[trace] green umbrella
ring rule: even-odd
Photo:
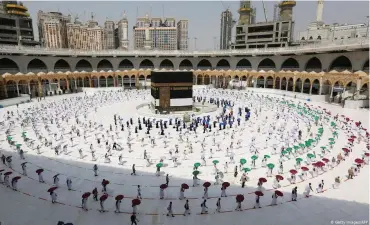
[[[17,149],[18,148],[22,146],[22,144],[16,144]]]
[[[267,163],[267,167],[270,169],[272,169],[276,166],[274,164],[270,163],[268,165]]]
[[[302,148],[306,147],[305,146],[305,144],[302,144],[302,143],[298,145]]]
[[[200,174],[200,173],[201,172],[196,170],[191,173],[196,176]]]
[[[328,144],[332,145],[336,143],[335,142],[333,141]]]
[[[311,145],[311,143],[307,141],[305,143],[306,147],[310,147]]]
[[[157,165],[155,166],[160,168],[164,165],[162,163],[158,163],[159,164],[155,164]]]
[[[306,155],[308,156],[306,157],[311,158],[309,159],[316,157],[312,154],[310,153]]]
[[[318,115],[317,117],[316,115],[314,119],[316,120],[314,121],[316,121],[320,120],[319,119]]]
[[[252,170],[249,168],[243,168],[242,170],[245,172],[250,172]]]
[[[308,139],[308,141],[312,143],[313,142],[314,142],[316,141],[312,139]]]
[[[217,160],[213,160],[213,162],[212,160],[213,164],[218,164],[220,162]]]
[[[270,155],[264,155],[264,158],[270,158]]]
[[[331,122],[331,126],[334,127],[337,125],[333,122]]]
[[[337,136],[339,134],[336,132],[337,131],[333,132],[333,136]]]
[[[334,141],[334,138],[330,138],[327,140],[331,141]]]
[[[299,146],[293,146],[294,149],[297,150],[299,149]]]
[[[286,149],[287,152],[291,152],[292,150],[292,148],[290,147]]]
[[[194,162],[194,167],[199,168],[197,167],[201,166],[201,163],[197,162],[195,164]]]
[[[296,161],[299,162],[303,161],[303,159],[301,158],[296,158]]]
[[[13,137],[12,136],[8,136],[7,139],[8,141],[9,139],[9,141],[13,139]]]
[[[326,146],[321,146],[320,148],[324,150],[326,149]]]
[[[288,153],[287,151],[283,150],[281,153],[284,155]]]
[[[250,158],[253,160],[255,160],[259,157],[255,155],[254,155]]]
[[[240,160],[240,164],[244,165],[247,161],[245,160],[247,159],[241,158]]]

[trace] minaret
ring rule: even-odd
[[[280,10],[280,20],[283,21],[288,21],[293,20],[293,7],[295,7],[296,3],[296,1],[283,1],[279,4]]]
[[[318,0],[317,9],[316,22],[320,22],[318,23],[322,22],[323,13],[324,1],[325,0]]]
[[[239,15],[240,14],[239,18],[238,25],[246,25],[250,24],[251,20],[251,13],[252,11],[251,4],[250,0],[241,0],[240,3],[240,7],[238,11]]]
[[[150,39],[150,21],[148,13],[146,16],[145,27],[145,35],[144,48],[147,50],[151,49],[151,45],[152,43]]]

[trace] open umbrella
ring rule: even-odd
[[[305,146],[305,144],[302,144],[302,143],[298,145],[302,148],[306,147]]]
[[[297,174],[297,171],[293,169],[292,170],[291,168],[290,173],[294,175]]]
[[[255,160],[259,157],[255,155],[254,155],[250,158],[253,160]]]
[[[196,170],[191,173],[195,176],[196,176],[200,174],[200,173],[201,172]]]
[[[160,189],[166,189],[168,187],[167,184],[161,184],[160,187]]]
[[[212,184],[209,182],[205,182],[204,184],[203,182],[203,187],[208,187]]]
[[[270,158],[270,155],[264,155],[264,158]]]
[[[108,198],[108,194],[105,194],[100,197],[100,201],[104,201]]]
[[[17,176],[13,178],[12,177],[12,181],[21,179],[21,177],[19,176]]]
[[[323,162],[328,163],[329,161],[329,159],[325,158],[323,158],[322,161],[325,161]]]
[[[252,170],[249,168],[243,168],[242,170],[245,172],[250,172]]]
[[[286,155],[288,152],[284,150],[282,151],[281,152],[282,155]]]
[[[216,165],[217,164],[220,162],[217,160],[213,160],[212,163]]]
[[[279,180],[284,180],[284,177],[280,175],[276,175],[276,179]]]
[[[354,139],[348,139],[349,142],[354,142]]]
[[[276,189],[275,193],[277,196],[282,197],[283,197],[283,193],[281,191],[277,190]]]
[[[294,150],[297,150],[301,147],[298,146],[293,146]]]
[[[53,192],[59,187],[52,187],[48,189],[47,192]]]
[[[355,158],[355,162],[359,164],[361,164],[365,162],[361,159],[357,158],[356,160]]]
[[[334,145],[335,143],[336,142],[332,141],[328,143],[331,145]]]
[[[238,194],[236,197],[236,201],[239,202],[243,202],[244,200],[244,195]]]
[[[306,167],[302,167],[300,168],[304,171],[308,171],[310,169]]]
[[[13,173],[9,171],[9,172],[4,173],[5,176],[7,176]]]
[[[370,154],[369,153],[365,153],[365,156],[369,157]]]
[[[274,164],[270,163],[268,165],[267,163],[267,167],[270,169],[272,169],[276,166]]]
[[[42,173],[44,170],[42,169],[37,169],[36,172],[38,174]]]
[[[108,185],[110,182],[108,180],[104,180],[103,184],[106,185]]]
[[[244,165],[247,161],[245,160],[247,159],[241,158],[240,160],[240,164]]]
[[[115,198],[115,200],[121,200],[125,197],[122,195],[117,195]]]
[[[334,141],[336,139],[332,138],[327,139],[330,141]]]
[[[0,169],[0,172],[3,172],[4,170],[5,169]]]
[[[194,167],[197,168],[201,166],[201,163],[197,162],[195,164],[194,162]]]
[[[180,186],[184,189],[189,189],[189,186],[186,184],[184,183]]]
[[[135,205],[140,205],[141,201],[138,199],[133,199],[132,201],[132,205],[137,206]]]
[[[255,194],[258,196],[264,196],[263,192],[259,191],[255,191]]]
[[[310,153],[306,155],[308,156],[306,157],[311,158],[309,159],[316,157],[312,154]]]
[[[301,158],[296,158],[297,163],[298,162],[302,162],[304,160]]]
[[[290,148],[289,146],[286,150],[287,152],[291,152],[292,150],[291,146]]]
[[[350,136],[352,140],[353,139],[357,137],[353,135],[352,135]]]
[[[156,167],[160,168],[163,167],[163,163],[160,163],[156,164]]]
[[[263,183],[267,182],[266,178],[261,177],[260,179],[259,177],[259,181],[262,183]]]
[[[327,149],[326,148],[326,146],[321,146],[320,148],[323,150]]]
[[[228,182],[223,182],[222,185],[224,187],[229,187],[230,185],[230,183]]]
[[[343,151],[347,153],[350,151],[348,148],[342,148]]]
[[[322,162],[320,161],[316,163],[317,168],[318,167],[322,167],[326,165]]]
[[[89,192],[85,192],[82,196],[82,198],[87,198],[92,194]]]

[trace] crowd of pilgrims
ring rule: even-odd
[[[94,175],[99,176],[99,162],[112,163],[112,158],[116,157],[118,164],[123,165],[123,156],[127,156],[134,151],[143,151],[143,158],[146,162],[146,166],[150,167],[154,164],[171,162],[174,169],[178,166],[180,160],[188,160],[190,154],[192,159],[196,158],[201,160],[201,166],[212,164],[213,155],[220,151],[226,156],[221,169],[219,165],[214,164],[214,184],[222,186],[221,191],[221,197],[226,197],[226,186],[222,185],[223,181],[227,174],[233,174],[236,183],[240,182],[242,189],[249,180],[248,172],[243,171],[242,165],[235,161],[235,156],[239,148],[249,151],[251,155],[262,156],[261,166],[266,167],[268,157],[262,155],[267,153],[275,156],[279,174],[284,173],[284,162],[290,159],[282,154],[283,150],[300,142],[305,137],[312,137],[313,133],[310,128],[322,126],[310,118],[295,113],[291,108],[279,103],[281,99],[257,94],[222,91],[210,89],[196,90],[194,101],[198,103],[216,105],[218,110],[213,114],[203,115],[191,114],[191,121],[187,123],[181,118],[174,118],[162,119],[142,116],[128,118],[115,113],[110,124],[105,124],[95,121],[89,117],[89,113],[96,113],[99,108],[128,99],[132,101],[144,100],[148,92],[140,90],[117,92],[99,92],[53,101],[48,100],[29,105],[21,110],[15,108],[4,115],[4,121],[1,125],[2,129],[8,137],[12,135],[15,128],[19,126],[24,130],[31,127],[38,141],[33,140],[21,133],[26,145],[37,153],[42,155],[45,149],[53,150],[56,157],[63,153],[67,154],[70,150],[77,151],[80,158],[87,161],[85,153],[91,156],[91,160],[97,162],[93,167]],[[9,180],[9,175],[1,176],[5,171],[0,169],[0,182],[16,190],[18,179]],[[22,147],[15,147],[22,161],[21,166],[23,175],[27,177],[27,160]],[[158,162],[151,158],[151,154],[158,154],[155,149],[163,143],[162,147],[167,150],[170,157],[161,157]],[[208,187],[204,187],[204,192],[201,213],[207,213]],[[5,156],[6,152],[2,152],[2,163],[12,169],[12,156]],[[109,182],[103,178],[101,196],[104,196]],[[57,194],[55,189],[49,192],[53,203],[57,202]],[[93,200],[99,201],[97,187],[92,187]],[[200,185],[198,176],[195,172],[192,176],[194,186]],[[184,199],[186,187],[180,186],[179,199]],[[165,184],[169,184],[171,169],[166,169]],[[59,186],[59,173],[52,177],[55,187]],[[292,200],[297,201],[297,187],[292,188]],[[155,170],[155,176],[161,176],[161,166],[153,166]],[[186,199],[184,215],[190,214],[189,203]],[[69,176],[66,180],[67,188],[72,190],[72,180]],[[42,169],[38,169],[39,182],[44,182]],[[159,197],[163,199],[166,186],[161,186]],[[172,201],[167,209],[168,215],[173,216]],[[87,197],[82,199],[82,208],[87,210]],[[309,182],[304,193],[308,196],[312,188]],[[120,211],[121,200],[116,200],[116,212]],[[141,200],[141,189],[139,184],[137,190],[137,198]],[[272,194],[272,204],[276,204],[278,195]],[[104,212],[104,198],[100,198],[101,211]],[[252,169],[256,168],[256,158],[249,164]],[[260,196],[256,195],[255,207],[260,207],[259,201]],[[262,191],[263,182],[258,181],[257,190]],[[133,176],[137,175],[135,164],[131,166]],[[221,208],[221,198],[216,203],[218,213]],[[296,178],[294,174],[289,179],[292,184],[296,183]],[[324,188],[324,180],[318,186],[318,192]],[[292,154],[296,156],[309,150],[301,150]],[[143,146],[147,143],[152,147],[148,152]],[[275,179],[274,188],[279,188],[279,180]],[[235,210],[241,210],[241,201],[239,201]],[[303,180],[309,176],[302,173],[299,177]],[[272,177],[272,170],[267,169],[267,176]],[[134,214],[137,210],[137,205],[132,204]],[[335,182],[338,186],[341,180],[336,177]],[[8,139],[9,144],[14,145],[12,140]],[[333,165],[339,162],[333,158]],[[93,134],[93,138],[88,138],[89,134]],[[246,136],[246,131],[253,130]],[[42,129],[47,131],[46,136]],[[123,135],[127,138],[122,141]],[[57,131],[50,129],[56,127]],[[230,173],[229,166],[233,168]]]

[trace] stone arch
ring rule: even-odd
[[[193,65],[190,60],[186,59],[185,59],[181,61],[179,65],[179,69],[182,70],[189,70],[193,69]]]
[[[275,77],[275,89],[280,89],[281,78],[279,77]]]
[[[100,76],[98,77],[99,81],[99,87],[105,87],[103,88],[107,87],[107,78],[104,76]]]
[[[274,80],[272,76],[268,76],[266,79],[265,87],[268,88],[272,89],[274,84],[273,83]]]
[[[363,84],[360,90],[359,94],[362,100],[363,99],[367,99],[368,101],[369,97],[369,83],[364,83],[366,84]],[[362,97],[363,95],[364,97],[364,98]]]
[[[307,77],[303,82],[303,93],[309,94],[310,93],[310,89],[311,83],[309,79]]]
[[[28,82],[25,80],[20,80],[19,82],[18,80],[18,85],[19,93],[22,94],[30,94],[29,91],[28,86]]]
[[[206,59],[202,59],[197,65],[197,69],[203,70],[212,69],[212,64]]]
[[[203,85],[203,76],[202,75],[198,75],[197,78],[197,84],[199,85]]]
[[[319,94],[320,86],[320,81],[317,79],[315,79],[312,83],[312,89],[311,94],[313,94],[318,95]]]
[[[88,61],[84,59],[82,59],[78,61],[76,65],[76,70],[78,71],[82,71],[91,72],[93,70],[92,67],[91,63]]]
[[[314,58],[310,58],[307,62],[305,67],[305,71],[310,72],[314,71],[315,72],[321,72],[322,70],[322,64],[320,60],[316,57],[312,57]]]
[[[287,86],[287,80],[284,76],[281,81],[281,90],[286,90]]]
[[[301,92],[302,86],[302,81],[299,77],[297,80],[296,78],[295,85],[295,92]]]
[[[236,66],[236,69],[251,69],[252,67],[252,66],[249,60],[248,60],[244,58],[240,60],[239,61]]]
[[[351,82],[348,82],[345,86],[345,90],[344,95],[343,97],[345,98],[349,96],[353,96],[355,93],[357,89],[357,86],[355,82],[349,81]]]
[[[45,72],[46,74],[47,70],[48,72],[46,64],[41,60],[36,58],[32,60],[28,63],[27,68],[27,72],[34,72],[32,73]]]
[[[204,78],[204,85],[209,85],[210,83],[210,76],[209,75],[205,75]]]
[[[33,97],[38,97],[39,95],[39,90],[38,92],[39,88],[38,81],[33,79],[33,80],[30,81],[30,85],[31,95]]]
[[[345,56],[340,56],[336,58],[332,61],[332,62],[329,68],[329,72],[331,70],[335,70],[339,72],[340,72],[345,70],[352,71],[352,64],[350,60]]]
[[[123,79],[123,86],[126,88],[131,86],[131,84],[130,77],[128,75],[124,75],[122,79]]]
[[[137,81],[136,76],[135,75],[131,75],[130,80],[130,89],[133,85],[133,87],[136,87]]]
[[[331,90],[331,82],[328,80],[324,80],[322,84],[321,85],[321,94],[325,95],[329,95]]]
[[[107,81],[108,87],[115,87],[116,86],[114,77],[111,75],[110,74],[107,78]]]
[[[282,64],[281,69],[284,70],[289,70],[293,71],[295,70],[299,70],[299,64],[297,60],[293,58],[289,58],[285,60]]]
[[[275,62],[269,58],[266,58],[261,61],[260,62],[258,65],[258,70],[264,70],[266,71],[271,70],[275,70],[276,68]]]
[[[140,63],[139,68],[142,69],[154,69],[154,65],[152,61],[148,59],[145,59]]]
[[[7,94],[8,98],[18,97],[17,86],[16,82],[12,80],[10,80],[6,82],[6,86]]]
[[[162,69],[174,69],[174,64],[168,59],[164,59],[160,64],[159,68]]]
[[[122,60],[119,64],[118,69],[121,70],[129,69],[133,69],[134,67],[133,63],[129,60],[127,59]]]
[[[20,72],[19,66],[18,66],[16,62],[10,59],[6,58],[1,58],[0,61],[0,74],[8,73],[15,74],[19,72]]]
[[[256,87],[259,88],[264,88],[265,86],[265,78],[263,76],[259,76],[256,80],[257,84],[256,82]]]
[[[226,59],[222,59],[220,60],[219,60],[216,66],[216,69],[221,69],[219,70],[223,69],[225,70],[230,69],[230,64]]]
[[[71,68],[68,62],[63,59],[59,59],[59,60],[55,62],[54,67],[54,72],[60,72],[58,71],[64,72],[71,71]]]
[[[288,86],[287,90],[289,91],[293,91],[293,88],[294,82],[292,77],[288,78],[287,86]]]
[[[102,70],[106,71],[113,70],[113,66],[110,61],[109,61],[105,59],[102,60],[98,62],[100,63],[97,64],[97,68],[98,72]]]

